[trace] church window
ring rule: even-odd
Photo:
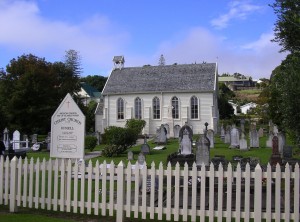
[[[172,118],[174,119],[178,119],[179,117],[179,101],[177,97],[175,97],[177,96],[173,97],[171,102],[172,104]]]
[[[199,107],[198,102],[198,98],[196,96],[192,96],[190,101],[191,103],[191,119],[198,119]]]
[[[160,101],[158,97],[154,97],[153,102],[153,119],[160,119]]]
[[[121,98],[120,97],[117,101],[117,119],[124,119],[124,100]]]
[[[135,100],[135,105],[134,103],[135,111],[135,119],[142,119],[142,113],[141,100],[138,96]]]

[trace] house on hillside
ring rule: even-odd
[[[242,76],[220,76],[218,77],[218,81],[221,83],[225,83],[225,85],[229,88],[234,91],[235,90],[239,90],[250,87],[254,87],[255,85],[255,84],[250,76],[246,76],[240,75]]]
[[[231,100],[227,102],[233,107],[234,111],[234,115],[237,115],[238,111],[238,105],[234,103],[233,104],[233,100],[232,102]]]
[[[81,85],[81,89],[80,90],[77,94],[80,98],[82,102],[86,107],[88,105],[90,101],[94,101],[98,103],[100,102],[101,92],[100,92],[96,89],[90,85],[84,82],[81,82],[80,85]]]
[[[258,105],[255,103],[252,102],[248,103],[240,107],[241,113],[246,114],[247,114],[249,110],[256,107]]]
[[[146,125],[143,133],[148,134],[156,134],[157,128],[164,124],[170,136],[174,136],[174,129],[181,127],[187,122],[192,128],[195,133],[203,133],[204,125],[206,121],[210,128],[216,131],[219,117],[217,101],[218,90],[217,78],[218,72],[216,63],[196,64],[174,65],[147,66],[141,67],[124,67],[125,62],[124,57],[118,56],[113,58],[114,68],[110,75],[102,92],[103,100],[103,104],[98,106],[96,112],[97,125],[95,128],[102,133],[106,127],[113,126],[125,127],[126,120],[133,118],[146,120]]]

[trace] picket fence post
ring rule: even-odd
[[[10,187],[9,204],[9,211],[12,212],[17,212],[17,203],[16,199],[17,191],[18,178],[17,173],[17,160],[18,160],[16,156],[11,160],[10,165]]]
[[[117,210],[116,221],[119,222],[123,222],[124,218],[124,165],[122,161],[120,161],[119,165],[118,163],[117,174]]]

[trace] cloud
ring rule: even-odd
[[[260,6],[249,3],[249,1],[239,1],[235,0],[229,3],[229,10],[228,12],[224,14],[219,16],[219,17],[212,20],[211,21],[211,25],[216,28],[218,29],[222,29],[226,28],[229,24],[230,21],[236,19],[244,20],[245,19],[252,13],[262,9],[262,7]]]
[[[56,20],[50,20],[43,17],[36,2],[26,1],[4,1],[0,2],[0,25],[1,29],[0,38],[0,47],[7,50],[16,52],[31,53],[38,56],[51,55],[51,60],[58,61],[62,60],[66,50],[73,49],[78,51],[83,59],[82,64],[83,62],[86,66],[107,65],[103,62],[109,55],[112,59],[113,55],[119,54],[119,50],[130,40],[130,36],[127,32],[117,25],[112,23],[108,18],[102,15],[93,15],[78,24],[72,24],[64,21]]]
[[[277,44],[270,41],[274,37],[272,33],[265,33],[261,34],[260,38],[253,42],[243,45],[238,46],[230,42],[230,40],[215,35],[208,30],[200,27],[191,29],[181,39],[175,38],[171,40],[163,42],[157,51],[152,57],[153,65],[157,65],[160,54],[163,54],[166,60],[166,64],[170,65],[176,63],[180,64],[191,63],[214,62],[218,62],[219,74],[226,73],[232,74],[236,72],[251,76],[254,78],[263,78],[261,77],[269,78],[272,71],[276,66],[280,65],[281,61],[285,58],[286,54],[279,53],[280,48]]]

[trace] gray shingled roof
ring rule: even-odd
[[[155,66],[135,67],[131,67],[113,70],[101,94],[122,94],[127,93],[160,92],[170,92],[199,91],[201,92],[214,90],[215,81],[216,65],[215,63],[208,63],[204,64],[195,64],[177,65]]]

